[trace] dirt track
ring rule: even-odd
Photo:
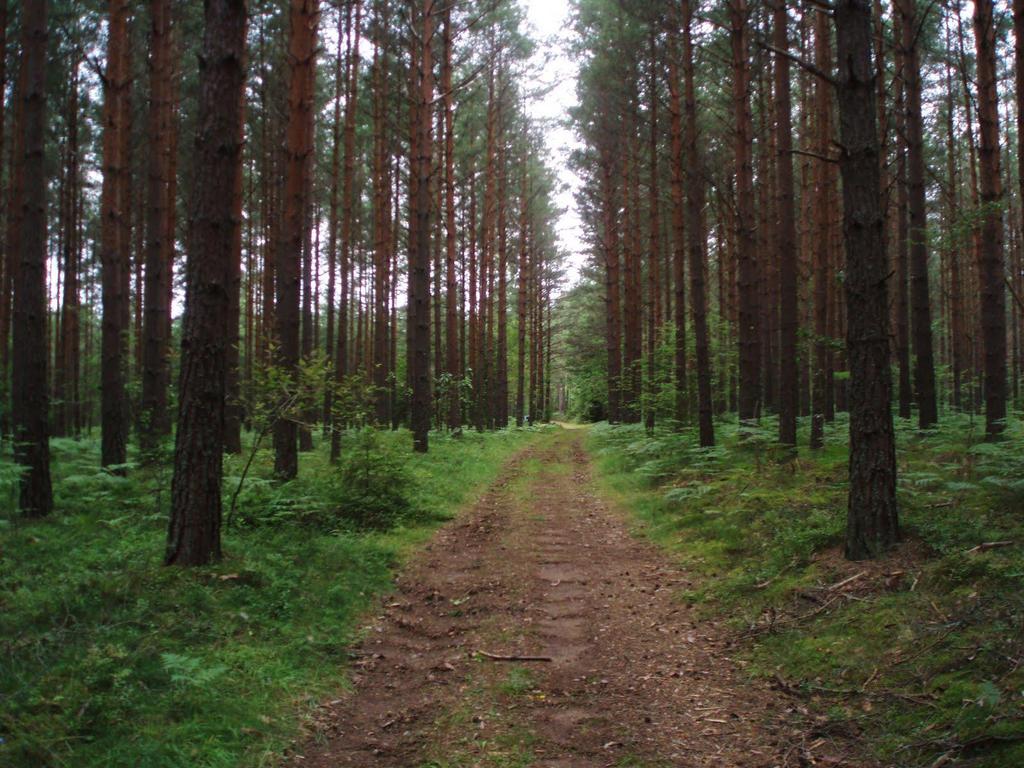
[[[354,690],[327,704],[317,714],[314,733],[290,763],[294,766],[381,768],[526,768],[713,766],[856,765],[838,758],[847,748],[812,733],[796,702],[783,694],[751,683],[730,658],[727,630],[696,618],[676,597],[687,580],[658,550],[632,536],[623,517],[596,496],[581,432],[560,431],[517,456],[475,506],[441,530],[429,547],[408,567],[359,646],[352,673]],[[496,660],[483,654],[550,660]]]

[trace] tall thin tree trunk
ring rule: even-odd
[[[47,240],[45,152],[47,43],[47,3],[43,0],[27,0],[23,6],[21,23],[23,84],[20,94],[22,101],[18,130],[21,154],[16,161],[21,165],[24,181],[21,216],[23,228],[19,246],[13,308],[13,366],[12,411],[14,459],[23,469],[19,479],[19,508],[26,517],[41,517],[49,514],[53,507],[49,454],[46,322],[46,244]]]
[[[128,78],[128,20],[129,8],[127,0],[110,0],[107,61],[105,84],[103,147],[103,182],[101,200],[102,339],[101,366],[102,423],[101,462],[104,467],[122,467],[127,457],[128,421],[125,380],[127,340],[127,279],[130,247],[126,217],[124,188],[130,171],[125,154],[127,129],[125,125]]]
[[[1000,166],[998,94],[995,29],[992,0],[974,0],[974,25],[977,59],[978,113],[980,132],[979,154],[980,198],[984,214],[978,259],[980,315],[984,354],[984,384],[987,434],[991,439],[1005,430],[1007,381],[1007,362],[1002,203],[1003,193]]]
[[[675,387],[674,418],[679,426],[686,420],[688,411],[687,366],[686,294],[685,275],[686,247],[686,209],[684,183],[684,150],[682,108],[678,67],[678,35],[674,32],[671,38],[672,45],[668,55],[668,70],[669,104],[671,124],[671,154],[672,240],[672,283],[674,287],[673,321],[675,328],[674,361]]]
[[[430,349],[430,258],[432,151],[433,145],[431,109],[434,91],[432,51],[434,0],[422,0],[417,37],[412,43],[415,54],[413,59],[415,90],[414,153],[412,157],[411,213],[415,220],[415,239],[410,243],[408,327],[408,341],[412,392],[410,411],[414,451],[427,452],[431,415]]]
[[[815,168],[816,201],[813,209],[815,218],[814,259],[814,376],[812,396],[812,423],[809,443],[811,448],[820,448],[823,444],[827,406],[826,399],[830,374],[828,344],[829,257],[832,241],[832,184],[827,161],[819,160]],[[827,157],[832,145],[832,90],[829,84],[819,81],[816,85],[816,150],[823,157]],[[824,72],[831,70],[831,45],[827,17],[818,13],[815,30],[815,56],[817,67]]]
[[[775,132],[776,148],[776,186],[778,221],[777,242],[779,262],[780,329],[779,434],[779,441],[786,445],[797,445],[798,371],[797,340],[799,328],[797,283],[798,275],[796,230],[794,205],[795,195],[793,171],[790,78],[790,62],[786,55],[776,54],[774,63]],[[775,0],[773,11],[773,44],[778,51],[788,52],[788,17],[784,0]]]
[[[341,108],[343,94],[347,99],[348,69],[351,56],[352,5],[346,5],[345,12],[338,14],[336,50],[335,58],[331,156],[328,222],[328,247],[325,346],[327,360],[332,359],[334,348],[336,280],[338,260],[338,238],[341,172],[342,115]],[[324,391],[322,420],[325,438],[331,430],[334,388],[329,381]],[[343,55],[343,44],[348,46],[347,52]]]
[[[3,415],[7,410],[9,360],[8,358],[13,274],[16,257],[13,253],[11,235],[15,228],[13,224],[20,214],[12,209],[15,171],[21,164],[15,157],[15,146],[19,143],[16,138],[11,149],[11,174],[5,173],[6,124],[6,110],[0,108],[0,212],[0,226],[5,227],[0,234],[0,445],[8,434],[10,425],[7,416]],[[0,51],[7,52],[8,28],[8,4],[0,1]],[[7,56],[3,54],[0,58],[0,94],[7,94]],[[11,94],[16,116],[20,115],[18,82]],[[3,178],[8,178],[8,187],[3,185]]]
[[[454,134],[453,55],[453,37],[450,2],[444,7],[443,28],[443,46],[442,87],[444,102],[444,129],[445,141],[444,152],[445,174],[445,267],[446,289],[445,340],[446,345],[445,366],[452,390],[448,394],[447,421],[449,429],[456,431],[461,428],[461,378],[460,359],[458,343],[458,298],[455,263],[456,259],[455,177],[454,164],[455,149]],[[517,424],[521,426],[521,407],[518,412]]]
[[[276,256],[276,296],[277,348],[276,363],[290,379],[289,388],[297,387],[300,352],[300,267],[305,239],[304,232],[306,224],[305,210],[312,151],[312,133],[308,126],[313,117],[312,69],[315,65],[319,0],[291,0],[290,11],[289,56],[291,68],[288,108],[288,123],[285,141],[285,170],[284,207]],[[297,439],[298,427],[295,417],[297,391],[278,393],[279,409],[274,427],[275,473],[280,480],[294,479],[298,471]]]
[[[928,255],[921,75],[918,45],[920,27],[923,23],[917,12],[917,0],[899,0],[902,42],[902,71],[905,93],[905,127],[907,158],[907,184],[910,250],[911,327],[914,345],[914,376],[920,428],[926,428],[936,422],[938,417],[936,396],[928,267]]]
[[[80,248],[78,208],[80,193],[79,118],[80,60],[72,64],[66,111],[68,124],[65,181],[66,192],[61,203],[63,238],[62,258],[64,279],[60,313],[60,326],[56,343],[54,385],[55,415],[52,433],[56,435],[78,434],[75,413],[77,401],[77,359],[80,336],[79,329],[80,295]]]
[[[354,204],[355,148],[355,124],[358,101],[358,81],[360,58],[359,48],[362,16],[362,3],[357,0],[355,8],[355,21],[353,29],[353,39],[348,54],[348,76],[344,131],[344,154],[342,184],[341,246],[339,267],[340,275],[340,292],[336,333],[336,348],[334,352],[334,376],[336,384],[341,384],[348,372],[349,294],[349,276],[353,258],[353,236],[355,217]],[[341,420],[337,418],[339,414],[332,414],[331,459],[335,462],[340,455]],[[387,23],[385,17],[380,23]]]
[[[659,239],[660,233],[659,214],[658,141],[658,98],[655,72],[657,67],[657,49],[652,35],[650,46],[651,56],[648,87],[650,132],[649,147],[649,220],[648,277],[647,358],[645,424],[646,430],[653,430],[655,423],[655,404],[657,392],[657,348],[659,273]]]
[[[236,175],[233,193],[233,210],[231,250],[231,280],[227,288],[229,293],[228,346],[224,440],[224,451],[230,454],[237,455],[242,453],[241,435],[242,423],[244,413],[240,385],[240,341],[243,223],[244,187],[244,175],[241,168]],[[243,103],[238,116],[238,141],[244,148],[245,140],[245,106],[243,93]]]
[[[620,303],[620,254],[619,219],[616,201],[612,154],[609,150],[602,159],[601,171],[603,222],[603,248],[605,264],[606,306],[606,343],[609,410],[608,417],[611,422],[619,422],[622,418],[621,396],[622,392],[622,313]],[[528,272],[521,289],[525,294],[530,281]],[[525,326],[521,334],[521,343],[525,346]],[[521,322],[526,325],[525,306]]]
[[[170,345],[168,317],[171,311],[167,301],[172,291],[169,272],[173,259],[173,232],[168,225],[172,221],[169,209],[174,202],[170,197],[171,147],[174,113],[171,81],[173,73],[171,30],[171,10],[169,0],[152,0],[151,4],[149,133],[145,269],[140,447],[144,455],[152,452],[160,439],[170,433],[170,420],[167,400],[170,375],[169,349]]]
[[[749,8],[746,0],[730,0],[729,5],[732,60],[732,94],[734,111],[736,194],[736,230],[738,294],[739,389],[738,408],[741,421],[758,418],[761,404],[759,309],[757,248],[755,232],[754,185],[752,154],[752,119],[750,101],[750,63],[748,47],[749,25]]]
[[[527,169],[527,161],[525,157],[521,161],[519,203],[518,261],[517,268],[517,351],[515,421],[517,427],[523,427],[525,420],[525,376],[526,316],[528,296],[528,254],[530,187]],[[605,183],[605,176],[607,169],[607,162],[602,167],[602,183]]]
[[[706,448],[715,445],[711,381],[711,365],[705,284],[705,243],[702,215],[705,197],[705,189],[699,154],[694,64],[694,48],[692,38],[693,13],[692,0],[683,0],[683,50],[685,129],[687,244],[689,259],[691,308],[695,340],[695,350],[697,373],[699,433],[700,445]]]
[[[495,404],[494,411],[495,426],[502,429],[508,426],[508,393],[507,326],[507,274],[508,270],[507,257],[507,165],[504,139],[500,143],[498,162],[498,205],[497,228],[497,284],[498,300],[497,305],[496,374],[493,392]]]

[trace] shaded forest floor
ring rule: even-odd
[[[1001,444],[986,444],[970,419],[950,416],[926,435],[899,424],[900,500],[906,542],[880,562],[847,563],[839,552],[845,516],[846,424],[835,423],[827,449],[793,455],[776,447],[770,421],[740,437],[734,423],[718,423],[719,447],[700,450],[692,433],[632,426],[523,430],[433,438],[429,456],[409,455],[407,432],[348,434],[341,470],[329,466],[324,448],[303,455],[300,479],[283,485],[270,480],[271,454],[260,450],[225,538],[226,560],[215,568],[188,570],[161,568],[169,475],[161,462],[121,477],[98,471],[95,441],[54,440],[57,515],[34,523],[0,512],[0,764],[16,766],[359,766],[363,768],[667,768],[673,766],[1004,766],[1024,764],[1024,436],[1017,421]],[[352,526],[351,510],[377,493],[394,512],[385,531]],[[0,459],[0,498],[13,498],[14,472]],[[226,493],[230,497],[246,457],[228,459]],[[376,482],[354,496],[345,472]]]
[[[345,686],[349,646],[375,596],[391,588],[393,573],[460,506],[490,484],[510,456],[544,432],[539,429],[432,437],[429,457],[409,453],[410,433],[349,433],[343,442],[344,468],[331,467],[320,436],[316,451],[301,454],[299,479],[282,485],[271,480],[273,455],[266,447],[257,452],[252,471],[240,494],[234,524],[224,530],[225,560],[216,567],[187,570],[162,567],[170,479],[169,456],[150,467],[130,464],[126,478],[99,470],[98,439],[53,439],[55,515],[43,521],[26,521],[16,515],[16,476],[7,454],[0,456],[0,765],[22,768],[228,768],[271,764],[296,735],[301,721],[323,698]],[[384,503],[402,506],[389,531],[353,527],[347,507],[356,502],[342,481],[343,469],[363,471],[389,488]],[[225,506],[235,489],[248,455],[225,459]]]
[[[520,453],[472,510],[447,526],[413,562],[354,652],[353,691],[326,704],[314,718],[314,731],[291,759],[290,766],[382,768],[559,768],[792,765],[845,763],[853,749],[846,734],[818,734],[813,717],[786,693],[748,677],[732,659],[734,634],[717,619],[702,617],[676,598],[696,585],[657,548],[630,533],[628,519],[602,501],[595,492],[582,431],[563,431]]]

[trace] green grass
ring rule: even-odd
[[[948,414],[940,427],[922,433],[905,424],[898,425],[899,499],[906,542],[879,565],[864,565],[870,576],[849,591],[858,599],[841,599],[817,612],[818,603],[806,599],[863,566],[843,564],[840,552],[846,513],[846,424],[841,419],[828,429],[828,447],[815,453],[801,447],[797,457],[775,446],[772,420],[741,441],[735,422],[718,424],[720,447],[703,451],[692,432],[646,434],[641,427],[596,425],[588,438],[597,457],[605,490],[634,512],[641,530],[671,553],[696,579],[694,588],[678,596],[704,615],[725,616],[744,641],[743,661],[752,675],[766,677],[805,697],[810,706],[830,718],[825,728],[863,734],[865,743],[885,765],[928,766],[944,754],[978,766],[1024,765],[1024,431],[1016,419],[1003,442],[982,443],[982,424]],[[976,544],[1010,540],[1014,545],[970,554]]]
[[[225,561],[214,567],[188,570],[162,567],[169,471],[133,469],[125,479],[99,472],[96,441],[53,441],[56,512],[47,521],[24,521],[13,513],[14,474],[9,463],[0,462],[0,497],[8,511],[0,513],[0,764],[14,766],[142,766],[146,768],[269,765],[298,732],[304,713],[344,685],[347,650],[372,599],[389,588],[395,567],[443,520],[491,481],[504,461],[535,434],[526,430],[487,434],[466,433],[460,440],[434,435],[428,456],[407,454],[408,433],[382,434],[379,439],[399,456],[409,479],[410,513],[390,531],[365,532],[348,525],[336,504],[337,477],[322,450],[302,456],[299,479],[281,486],[270,482],[271,455],[259,453],[254,476],[240,496],[238,525],[224,532]],[[226,464],[226,498],[233,491],[242,460],[232,457]],[[310,509],[321,510],[314,525],[307,524]]]

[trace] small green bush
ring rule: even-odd
[[[375,430],[366,428],[359,431],[352,447],[339,464],[339,484],[336,513],[341,520],[361,529],[387,530],[408,519],[413,511],[412,497],[414,480],[406,468],[406,461],[398,455],[393,446],[383,443]]]

